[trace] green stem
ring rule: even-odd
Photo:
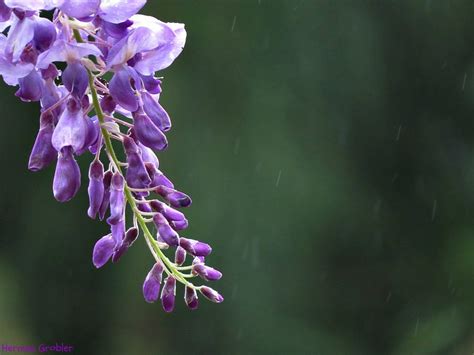
[[[156,254],[165,266],[166,273],[173,275],[178,280],[187,286],[198,289],[193,284],[186,280],[184,276],[168,258],[159,247],[155,239],[149,229],[146,222],[140,212],[130,189],[125,182],[124,190],[126,199],[147,240],[147,245],[152,248],[151,250],[152,254]],[[89,86],[92,96],[93,105],[100,124],[102,137],[103,137],[107,153],[115,166],[115,169],[123,176],[119,161],[113,147],[110,135],[106,128],[104,128],[105,119],[105,115],[101,108],[97,91],[94,85],[95,75],[87,68],[89,79]],[[77,42],[82,43],[83,41],[77,29],[73,30],[74,36]]]

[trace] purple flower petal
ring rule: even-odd
[[[126,179],[129,186],[135,188],[145,188],[149,186],[152,180],[150,178],[145,167],[144,163],[142,159],[141,152],[133,139],[125,136],[123,143],[127,157],[128,166],[126,174]]]
[[[205,257],[209,255],[212,251],[212,250],[211,246],[205,243],[196,240],[184,238],[180,238],[180,246],[184,248],[187,252],[195,256],[200,256]]]
[[[148,273],[143,285],[143,295],[146,301],[150,303],[157,301],[159,297],[160,292],[160,288],[162,280],[162,275],[164,268],[163,264],[161,262],[157,262]]]
[[[168,222],[162,214],[158,213],[154,216],[153,221],[157,228],[159,236],[169,245],[172,246],[178,246],[179,244],[179,236],[170,226]]]
[[[170,130],[171,126],[171,121],[169,115],[159,103],[153,96],[146,92],[142,92],[141,96],[143,104],[143,109],[147,115],[152,121],[161,131],[165,132]]]
[[[197,293],[195,289],[188,286],[186,286],[185,290],[185,294],[184,299],[185,297],[185,302],[189,309],[194,310],[198,308],[199,303]]]
[[[194,265],[192,271],[207,281],[214,281],[218,280],[222,277],[222,273],[219,271],[213,268],[207,266],[202,263],[198,263]]]
[[[180,266],[183,265],[186,259],[186,252],[182,247],[178,246],[176,249],[175,256],[175,263]]]
[[[103,181],[104,173],[104,169],[103,164],[99,161],[94,160],[90,165],[89,174],[89,188],[88,186],[89,203],[88,216],[93,219],[95,219],[98,212],[102,203],[104,192],[104,185]]]
[[[102,0],[100,6],[100,10],[99,14],[101,18],[109,22],[114,23],[120,23],[125,21],[135,14],[139,12],[146,3],[146,0],[129,0],[125,1],[121,0]]]
[[[33,40],[36,48],[40,51],[43,52],[50,48],[56,39],[57,35],[57,30],[53,23],[47,19],[38,17],[35,22],[34,32],[34,36]]]
[[[79,190],[81,182],[81,175],[79,167],[73,156],[73,147],[67,146],[60,150],[58,156],[58,160],[54,177],[53,186],[53,193],[55,198],[60,202],[67,202],[73,198]]]
[[[161,300],[164,311],[168,313],[173,311],[175,303],[176,280],[173,276],[168,276],[165,280],[163,289],[161,295]]]
[[[122,176],[118,172],[112,176],[110,191],[110,216],[107,221],[111,225],[119,223],[123,216],[124,212],[125,205],[124,188],[124,181]]]
[[[138,236],[139,232],[138,228],[133,227],[129,229],[128,229],[122,242],[119,248],[116,249],[111,260],[115,263],[119,261],[122,256],[126,253],[130,246],[134,243]]]
[[[132,69],[126,68],[122,68],[115,73],[109,85],[109,89],[110,93],[113,98],[119,105],[128,110],[132,112],[136,111],[138,109],[139,105],[138,97],[135,94],[135,89],[132,83],[136,83],[135,77],[137,77],[136,73]]]
[[[37,71],[33,71],[25,77],[19,79],[19,88],[15,94],[18,97],[25,102],[32,102],[39,101],[42,97],[44,85],[44,81],[41,76]]]
[[[62,75],[62,79],[65,86],[72,95],[78,99],[81,100],[85,94],[89,84],[87,71],[84,66],[77,61],[69,63]]]
[[[78,19],[86,19],[91,16],[97,13],[101,0],[65,0],[63,4],[59,7],[63,12],[69,16]]]
[[[99,210],[99,219],[102,220],[105,218],[105,215],[109,206],[110,202],[110,188],[112,177],[113,175],[111,171],[107,171],[104,175],[103,183],[104,185],[104,193],[101,206]]]
[[[161,151],[167,148],[168,144],[166,137],[160,129],[152,122],[150,118],[142,113],[138,113],[134,115],[135,131],[138,139],[142,144],[152,149]]]
[[[28,167],[30,171],[38,171],[48,166],[51,162],[55,160],[57,156],[57,152],[54,148],[51,143],[52,136],[54,129],[53,116],[50,114],[43,114],[40,119],[40,129],[36,138],[32,151],[30,155]]]
[[[93,263],[96,268],[100,268],[106,264],[111,257],[114,251],[116,245],[115,241],[110,234],[103,237],[97,241],[94,247],[93,252],[93,258],[92,256]]]
[[[211,288],[206,286],[202,286],[199,290],[203,296],[207,298],[209,300],[216,303],[220,303],[223,302],[224,299],[222,295],[221,295],[216,291]]]
[[[59,151],[62,148],[66,146],[71,146],[75,152],[81,151],[85,146],[89,129],[87,120],[84,116],[84,114],[78,103],[75,99],[70,99],[64,111],[61,116],[53,134],[52,141],[53,146]]]

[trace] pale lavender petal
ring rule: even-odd
[[[26,45],[34,39],[35,21],[30,18],[26,18],[22,20],[15,20],[12,25],[9,31],[6,44],[5,50],[7,55],[11,55],[14,62],[18,61]]]
[[[125,1],[121,0],[102,0],[100,5],[100,9],[99,13],[100,17],[109,22],[114,23],[120,23],[125,21],[140,11],[146,3],[146,0],[129,0]]]
[[[97,13],[101,0],[65,0],[63,4],[59,8],[66,14],[77,19],[85,19]]]
[[[79,106],[79,103],[74,99],[70,99],[65,110],[62,114],[56,127],[53,134],[52,141],[53,146],[59,151],[62,147],[71,146],[76,153],[82,150],[86,142],[88,131],[88,124],[82,110]]]

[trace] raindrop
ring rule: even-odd
[[[282,171],[283,170],[280,170],[277,177],[275,186],[278,187],[280,182]]]

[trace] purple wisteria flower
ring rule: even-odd
[[[75,157],[89,153],[92,159],[88,172],[89,218],[107,221],[109,232],[97,241],[93,249],[92,262],[95,267],[101,268],[111,260],[118,263],[141,234],[153,257],[152,266],[143,283],[143,296],[147,302],[161,301],[164,310],[169,313],[174,309],[177,283],[184,285],[184,301],[192,311],[198,307],[198,293],[213,302],[220,303],[224,299],[218,292],[206,286],[196,286],[190,280],[198,276],[207,281],[219,280],[223,273],[205,264],[205,258],[213,251],[210,245],[194,239],[181,237],[180,233],[187,229],[189,222],[179,209],[191,206],[191,197],[176,189],[171,180],[163,173],[156,153],[166,150],[168,143],[166,134],[172,127],[170,117],[159,101],[162,90],[162,78],[156,74],[171,65],[183,50],[186,40],[186,32],[183,24],[162,22],[153,17],[138,14],[147,0],[0,0],[0,73],[6,84],[19,87],[15,95],[24,102],[39,102],[41,109],[39,129],[27,166],[32,171],[39,171],[56,162],[53,184],[53,195],[60,202],[70,201],[80,190],[81,172]],[[119,161],[112,140],[118,141],[127,161]],[[171,248],[175,248],[171,260],[165,253]],[[48,11],[52,18],[41,17],[42,11]],[[185,265],[188,256],[192,257],[191,265]]]

